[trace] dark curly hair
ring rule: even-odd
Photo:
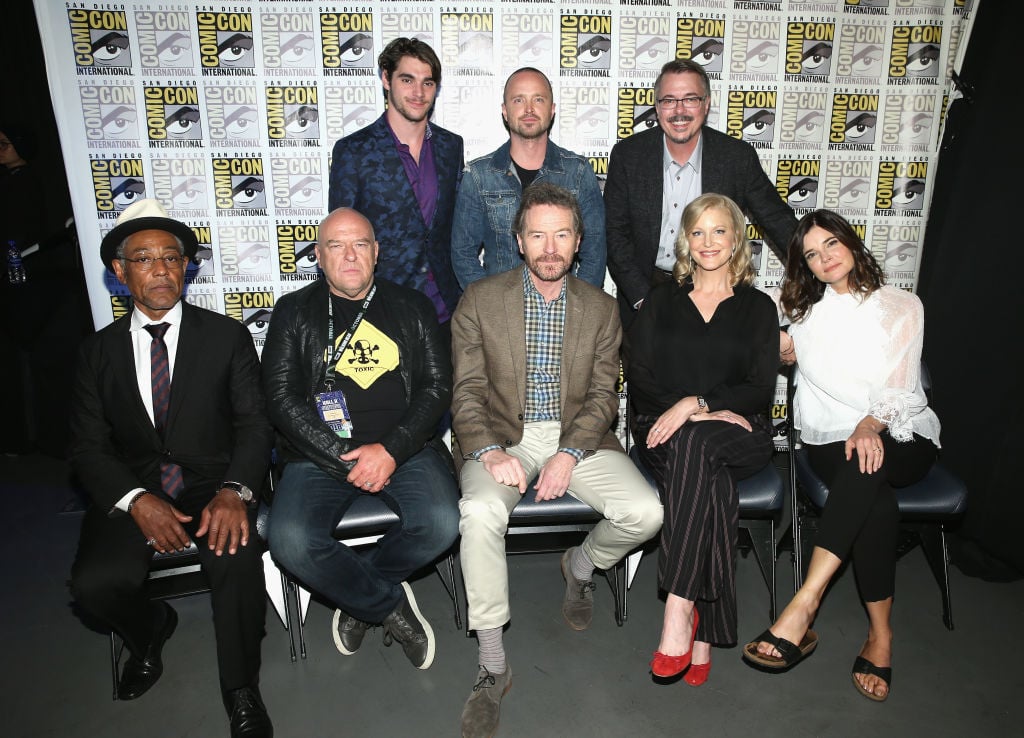
[[[865,298],[884,284],[884,273],[874,257],[848,221],[830,210],[820,209],[809,213],[802,218],[789,242],[785,278],[782,285],[780,303],[786,315],[794,322],[802,320],[822,297],[826,286],[814,276],[804,256],[804,238],[815,225],[829,232],[848,248],[854,258],[854,266],[848,277],[849,290]]]

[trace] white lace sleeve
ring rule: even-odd
[[[923,306],[915,295],[890,287],[883,287],[876,294],[878,298],[881,324],[889,338],[885,351],[885,359],[888,372],[884,385],[871,398],[869,414],[887,425],[890,436],[896,441],[903,442],[911,440],[913,435],[911,419],[928,404],[920,383],[920,364],[923,342]]]

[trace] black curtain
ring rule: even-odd
[[[1024,576],[1024,547],[1018,543],[1018,526],[1024,518],[1024,488],[1015,465],[1024,462],[1024,440],[1012,430],[1024,420],[1024,374],[1019,366],[1024,325],[1024,288],[1018,275],[1021,264],[1016,257],[1022,229],[1021,145],[1016,139],[1020,100],[1019,53],[1024,27],[1024,9],[1020,3],[980,0],[959,81],[964,98],[951,103],[939,159],[917,291],[924,303],[926,318],[924,355],[933,376],[933,406],[941,421],[942,462],[966,482],[969,492],[968,510],[961,526],[951,540],[952,561],[966,573],[988,579],[1010,579]]]

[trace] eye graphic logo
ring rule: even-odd
[[[69,9],[68,16],[71,34],[72,49],[79,74],[99,73],[104,74],[131,74],[130,68],[132,64],[130,39],[128,33],[126,14],[123,10],[95,10]]]
[[[310,143],[318,143],[320,135],[318,101],[318,94],[316,86],[290,87],[269,86],[266,91],[267,107],[268,135],[272,146],[288,141],[304,140]]]
[[[787,81],[804,81],[827,82],[831,67],[835,26],[831,23],[805,22],[787,23],[785,67]]]
[[[922,208],[927,185],[928,161],[897,162],[893,161],[883,161],[878,163],[878,180],[876,190],[876,215],[884,215],[897,214],[902,215],[919,214]]]
[[[670,41],[673,27],[672,17],[666,16],[643,16],[624,16],[620,18],[619,25],[618,66],[620,71],[651,71],[656,72],[669,60],[672,49]]]
[[[221,215],[246,215],[265,214],[266,199],[262,160],[258,157],[217,158],[212,161],[213,168],[215,204]]]
[[[923,26],[898,26],[894,28],[890,51],[889,74],[889,84],[897,84],[912,82],[937,83],[942,45],[942,25],[925,25]]]
[[[454,13],[442,12],[440,18],[441,46],[441,58],[444,66],[452,66],[453,74],[490,75],[494,57],[493,13],[466,12]]]
[[[144,198],[146,190],[142,159],[92,159],[90,163],[97,214],[101,218],[115,218],[119,212],[138,200]]]
[[[726,131],[730,135],[748,142],[756,148],[770,148],[774,140],[777,103],[777,93],[773,90],[729,90]]]
[[[617,139],[621,140],[641,131],[658,126],[657,122],[654,98],[654,90],[650,88],[623,87],[618,90],[617,105]]]
[[[224,294],[225,314],[241,322],[247,329],[258,346],[262,345],[270,324],[274,303],[274,293],[269,291],[248,291],[244,292],[228,292]]]
[[[262,36],[263,64],[266,69],[288,72],[303,70],[307,73],[312,71],[316,63],[316,44],[314,26],[314,16],[310,13],[281,13],[265,12],[260,15]]]
[[[776,182],[777,190],[795,212],[805,212],[817,208],[820,168],[820,161],[804,159],[780,159],[777,166]]]
[[[373,51],[373,14],[369,12],[361,13],[320,13],[320,30],[321,62],[325,75],[331,76],[350,75],[374,75],[376,60]]]
[[[130,148],[137,147],[138,132],[135,93],[133,87],[108,84],[102,85],[84,85],[78,88],[82,106],[82,119],[86,129],[86,136],[89,143],[105,141],[117,141],[119,147]],[[96,143],[97,148],[103,145]]]
[[[726,30],[725,20],[682,17],[676,21],[675,58],[689,59],[701,65],[712,79],[719,79],[724,66],[723,53],[725,49],[724,42]]]
[[[612,20],[611,16],[589,15],[573,15],[563,14],[560,18],[559,67],[562,74],[566,76],[609,76],[611,62]]]
[[[169,11],[136,10],[134,15],[140,59],[144,74],[161,74],[163,69],[190,69],[194,63],[194,56],[189,13],[185,11]]]
[[[317,278],[319,271],[315,250],[317,243],[317,227],[314,223],[298,224],[287,224],[279,223],[276,228],[278,255],[280,278],[284,280],[307,280]]]
[[[255,50],[251,14],[246,12],[214,12],[198,11],[197,16],[197,26],[199,41],[200,62],[204,75],[237,75],[254,76]]]
[[[551,14],[504,13],[502,17],[502,34],[501,65],[503,69],[510,70],[526,65],[543,69],[553,66],[554,36],[554,24]]]
[[[266,280],[274,271],[273,258],[274,254],[269,241],[267,228],[262,225],[249,225],[237,226],[221,226],[218,230],[218,244],[221,272],[225,282],[250,282]],[[268,307],[266,304],[257,307]]]
[[[833,104],[830,128],[830,148],[861,150],[870,150],[874,143],[878,117],[879,96],[875,94],[837,93],[833,95]]]

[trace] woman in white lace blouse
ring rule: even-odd
[[[815,649],[818,637],[810,628],[828,583],[847,557],[851,558],[869,618],[868,637],[853,665],[853,683],[861,694],[879,702],[887,698],[891,679],[892,632],[890,618],[893,599],[899,516],[893,488],[911,484],[925,477],[938,452],[940,424],[927,402],[919,376],[923,337],[923,307],[915,295],[883,284],[882,270],[849,223],[842,216],[820,209],[803,217],[789,246],[786,277],[781,290],[780,307],[792,323],[781,348],[784,360],[797,360],[797,385],[793,418],[814,470],[830,489],[805,582],[773,626],[744,648],[744,658],[765,669],[787,669]]]

